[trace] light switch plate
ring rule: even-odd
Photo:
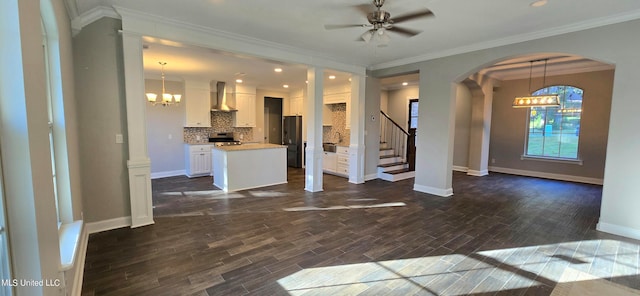
[[[121,134],[116,134],[115,139],[116,143],[118,144],[122,144],[124,142],[123,139],[123,135]]]

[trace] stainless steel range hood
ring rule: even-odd
[[[233,112],[237,111],[237,110],[227,105],[226,100],[226,83],[224,82],[218,82],[216,83],[217,91],[217,97],[216,104],[211,111],[214,112]]]

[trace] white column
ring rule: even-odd
[[[349,160],[349,183],[359,184],[364,183],[365,143],[364,135],[365,93],[365,77],[362,75],[352,75],[351,86],[351,97],[348,103],[347,112],[350,112],[350,124],[351,128],[350,133]]]
[[[308,84],[307,87],[307,97],[304,103],[304,111],[305,116],[307,137],[305,172],[305,191],[314,192],[322,191],[323,180],[322,163],[323,158],[322,139],[322,123],[323,101],[323,69],[316,67],[309,67],[307,73]]]
[[[123,41],[124,71],[126,83],[125,87],[127,115],[129,159],[127,163],[129,178],[129,187],[131,210],[131,227],[136,227],[153,224],[152,195],[150,173],[150,160],[148,156],[146,131],[145,127],[146,113],[144,94],[144,84],[142,42],[141,36],[134,33],[122,32]]]
[[[420,92],[419,116],[416,140],[416,168],[414,190],[440,196],[453,196],[452,181],[453,144],[455,129],[455,104],[456,86],[443,77],[439,77],[437,73],[430,72],[425,69],[420,69]]]
[[[492,110],[493,90],[494,82],[490,79],[485,79],[488,77],[483,76],[475,79],[482,89],[482,97],[472,97],[472,107],[469,148],[468,175],[477,176],[483,176],[488,175],[488,168],[489,148]]]
[[[638,100],[636,78],[640,76],[640,60],[634,59],[629,59],[624,63],[616,65],[611,110],[607,147],[601,210],[597,230],[624,236],[640,240],[640,216],[638,212],[640,205],[639,191],[637,178],[640,161],[638,154],[640,150],[640,133],[637,128],[640,124],[640,118],[637,113],[640,108],[640,100]]]

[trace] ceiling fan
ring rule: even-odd
[[[368,43],[373,39],[377,40],[382,44],[386,45],[389,41],[389,36],[384,32],[389,31],[410,37],[414,36],[422,32],[418,30],[409,29],[396,26],[397,23],[403,22],[419,18],[430,17],[434,16],[433,12],[427,9],[422,10],[392,18],[391,17],[390,13],[382,9],[382,8],[386,0],[373,0],[373,4],[376,9],[372,13],[370,5],[361,5],[357,6],[366,16],[369,23],[367,24],[356,24],[334,25],[325,25],[326,30],[356,27],[372,28],[362,34],[359,39]]]

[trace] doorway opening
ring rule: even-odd
[[[282,144],[282,112],[283,100],[282,98],[268,97],[264,97],[264,142],[274,144]]]

